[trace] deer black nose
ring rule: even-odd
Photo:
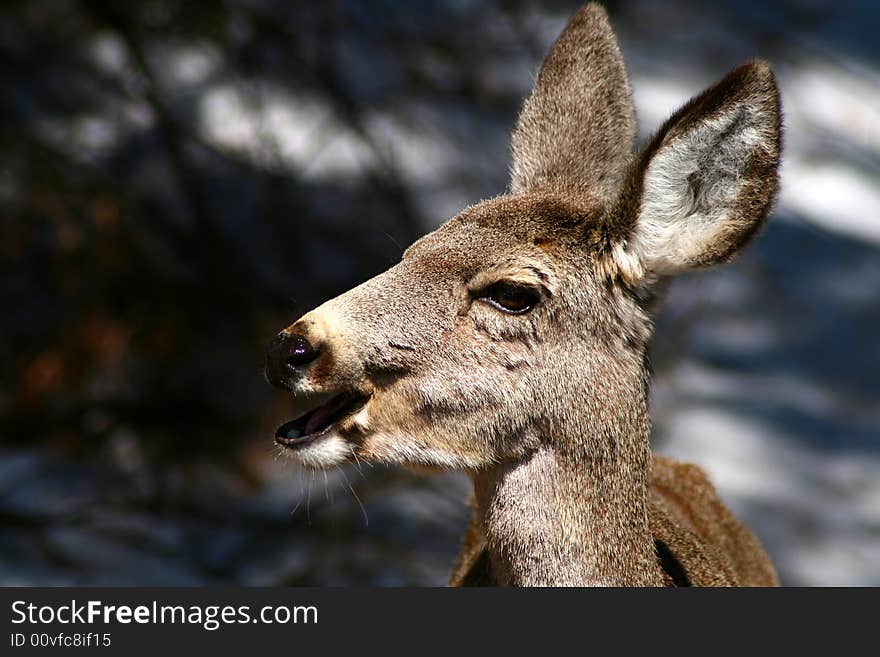
[[[315,360],[320,354],[320,350],[313,347],[305,337],[295,334],[291,334],[288,339],[288,343],[289,354],[285,361],[288,367],[295,368],[303,366]]]
[[[321,350],[315,347],[302,335],[283,332],[274,337],[267,348],[265,372],[270,382],[281,387],[287,387],[290,376],[297,373],[298,369],[315,360],[320,355]]]

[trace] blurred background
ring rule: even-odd
[[[444,585],[467,519],[468,481],[459,475],[423,477],[395,469],[353,467],[315,475],[275,457],[273,429],[287,418],[285,397],[265,384],[261,371],[265,345],[275,333],[310,308],[392,265],[410,242],[472,202],[505,190],[509,132],[543,55],[579,3],[449,0],[427,2],[242,0],[208,3],[159,0],[128,2],[18,0],[0,7],[0,473],[0,584]],[[864,1],[608,1],[607,5],[630,71],[643,140],[675,108],[740,62],[757,55],[772,62],[782,88],[786,128],[782,191],[776,211],[762,237],[732,266],[679,279],[658,318],[653,399],[656,450],[703,464],[730,505],[761,538],[788,585],[880,585],[880,79],[880,4]]]

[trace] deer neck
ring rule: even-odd
[[[648,523],[649,425],[644,394],[625,414],[606,408],[594,415],[585,408],[584,417],[572,417],[564,424],[575,436],[536,436],[541,447],[517,461],[486,469],[473,475],[478,516],[484,528],[493,574],[501,585],[661,585]]]

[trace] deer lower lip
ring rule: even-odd
[[[301,416],[280,426],[276,431],[275,440],[278,444],[287,447],[297,447],[308,443],[326,432],[334,425],[343,419],[352,415],[366,403],[367,397],[361,395],[349,393],[341,393],[331,398],[324,403]]]

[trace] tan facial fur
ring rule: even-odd
[[[347,458],[470,470],[517,457],[537,445],[538,425],[565,422],[565,406],[575,383],[583,379],[583,365],[598,357],[615,335],[603,328],[610,319],[600,305],[611,301],[611,294],[599,288],[591,274],[596,258],[586,245],[587,228],[598,223],[602,209],[594,204],[577,207],[545,194],[533,194],[499,198],[471,207],[411,247],[397,266],[314,310],[289,330],[302,330],[313,340],[327,345],[332,368],[323,367],[321,359],[300,379],[295,394],[315,394],[353,387],[371,396],[366,406],[335,432],[321,440],[334,443],[341,438],[350,449],[325,449],[326,462],[318,463],[310,451],[307,464],[328,466]],[[534,311],[526,315],[508,315],[473,296],[500,279],[540,287],[544,296]],[[559,227],[561,213],[566,226]]]

